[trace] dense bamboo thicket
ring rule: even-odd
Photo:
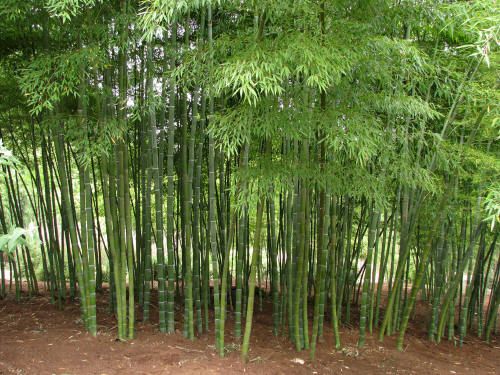
[[[75,301],[81,306],[82,323],[91,335],[97,335],[96,295],[109,286],[109,313],[116,315],[119,340],[134,339],[136,320],[157,322],[159,331],[172,334],[178,328],[189,340],[214,331],[216,348],[222,357],[228,336],[240,343],[243,361],[248,357],[254,311],[270,306],[273,334],[287,336],[299,351],[307,349],[313,359],[317,345],[342,346],[341,326],[359,327],[359,348],[369,335],[397,335],[397,349],[403,349],[405,332],[415,318],[417,301],[424,301],[429,341],[450,340],[461,346],[468,334],[489,340],[496,331],[500,298],[499,210],[498,35],[500,20],[496,1],[332,1],[88,0],[4,0],[0,5],[0,110],[1,164],[0,209],[1,299],[11,292],[17,300],[46,290],[59,309]],[[326,326],[333,330],[334,343],[322,340]]]

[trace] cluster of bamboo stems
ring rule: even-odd
[[[65,119],[56,112],[49,115],[57,127],[49,129],[32,122],[26,140],[18,141],[14,132],[1,136],[10,139],[28,174],[17,173],[9,166],[4,167],[5,196],[0,197],[0,220],[4,234],[11,225],[24,227],[26,211],[32,212],[39,231],[43,281],[54,303],[63,308],[68,299],[79,299],[84,325],[93,336],[97,334],[96,297],[109,273],[110,311],[117,316],[119,340],[133,339],[138,316],[146,323],[157,312],[160,332],[174,333],[182,322],[183,334],[190,339],[214,330],[218,354],[224,355],[227,319],[234,320],[234,340],[242,343],[242,357],[247,360],[255,305],[262,311],[266,299],[271,300],[273,335],[287,335],[298,350],[309,349],[313,358],[327,322],[333,328],[335,348],[341,348],[341,326],[359,324],[359,348],[364,346],[367,333],[378,332],[379,339],[398,333],[397,347],[402,350],[405,331],[417,312],[417,298],[429,302],[427,318],[429,339],[438,342],[444,337],[462,344],[469,330],[488,341],[496,327],[500,297],[500,260],[497,243],[498,230],[491,232],[481,219],[480,200],[475,208],[457,198],[453,178],[448,176],[447,190],[435,208],[425,200],[423,190],[403,185],[396,186],[389,207],[379,207],[372,198],[333,193],[332,186],[309,182],[308,178],[297,175],[290,186],[273,186],[253,200],[236,201],[248,188],[245,170],[258,157],[290,159],[325,167],[328,154],[320,133],[315,140],[257,139],[244,143],[233,156],[220,151],[209,127],[218,100],[211,91],[196,84],[189,88],[176,83],[175,76],[156,77],[158,66],[165,71],[176,66],[179,51],[192,43],[188,16],[183,29],[184,46],[180,46],[176,21],[162,49],[162,64],[157,64],[152,43],[141,44],[132,74],[127,48],[117,49],[117,66],[102,71],[105,96],[97,104],[101,132],[111,119],[117,119],[115,126],[126,130],[103,154],[79,158],[68,134]],[[10,257],[1,260],[1,296],[14,286],[18,300],[24,287],[32,296],[40,291],[31,250],[20,245]],[[211,3],[199,16],[198,42],[211,52],[213,47]],[[90,130],[86,92],[94,80],[83,80],[79,87],[78,127]],[[132,124],[127,112],[131,77],[135,81],[134,102],[146,105],[146,115]],[[160,81],[162,98],[169,105],[157,107],[152,99]],[[122,24],[119,44],[126,47],[128,24]],[[256,17],[256,39],[262,38],[263,18]],[[158,309],[152,309],[152,289],[158,289]],[[183,306],[182,319],[175,311],[175,304]],[[324,94],[318,96],[321,110],[325,108]],[[11,270],[9,284],[6,269]],[[122,1],[123,13],[128,2]]]

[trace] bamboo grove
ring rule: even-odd
[[[248,360],[253,314],[269,306],[274,335],[286,335],[298,350],[309,350],[313,359],[318,343],[342,348],[341,327],[359,327],[359,348],[368,336],[397,335],[397,348],[403,350],[405,333],[415,318],[417,304],[423,303],[429,341],[449,340],[461,346],[469,334],[489,341],[496,331],[500,300],[498,90],[498,12],[495,1],[296,1],[51,0],[3,1],[0,5],[0,135],[2,139],[0,205],[1,297],[12,291],[18,299],[46,290],[59,309],[76,300],[81,308],[82,323],[91,335],[98,335],[97,296],[109,287],[109,313],[116,315],[118,339],[134,339],[136,321],[156,323],[162,333],[181,331],[188,340],[213,332],[217,351],[222,357],[228,340],[240,343],[242,360]],[[333,343],[322,340],[326,329],[333,331]]]

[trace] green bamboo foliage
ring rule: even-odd
[[[251,331],[256,319],[268,321],[274,335],[286,335],[297,351],[308,350],[313,360],[322,346],[340,349],[343,330],[359,329],[359,349],[370,345],[370,335],[397,335],[397,348],[402,350],[408,327],[416,328],[414,316],[417,302],[428,306],[426,336],[437,345],[444,337],[460,346],[472,334],[490,342],[497,332],[500,280],[498,244],[498,153],[495,72],[498,50],[498,18],[491,2],[423,2],[381,3],[298,2],[292,7],[283,1],[243,3],[149,1],[81,4],[64,0],[32,5],[30,18],[16,1],[4,6],[16,19],[1,20],[8,44],[0,47],[0,77],[5,97],[0,108],[0,299],[12,292],[18,300],[46,292],[53,304],[80,303],[83,327],[96,336],[98,304],[107,303],[107,311],[115,316],[118,340],[134,339],[136,320],[157,323],[160,332],[174,334],[180,321],[187,339],[214,333],[217,353],[224,357],[228,344],[241,344],[241,358],[249,361]],[[18,234],[32,228],[33,237]],[[20,28],[26,32],[22,39],[15,31]]]

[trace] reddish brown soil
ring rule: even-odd
[[[404,352],[398,352],[395,348],[395,339],[389,336],[382,345],[375,337],[368,336],[365,349],[356,351],[357,329],[344,327],[341,333],[343,351],[335,351],[332,341],[332,331],[327,326],[323,343],[319,343],[315,362],[311,362],[307,351],[297,353],[286,337],[273,337],[271,318],[267,305],[264,312],[256,312],[251,342],[250,361],[246,366],[242,364],[239,357],[239,346],[233,343],[232,335],[226,333],[227,355],[222,359],[215,354],[213,334],[205,334],[192,342],[183,338],[181,331],[173,335],[160,334],[155,320],[151,323],[137,323],[137,338],[129,342],[115,342],[116,328],[114,318],[107,313],[106,296],[101,296],[98,311],[99,332],[96,339],[85,333],[79,320],[79,306],[69,303],[63,312],[50,304],[47,295],[15,302],[10,298],[0,301],[0,374],[203,374],[330,374],[500,374],[500,344],[496,338],[490,345],[470,337],[461,349],[446,341],[436,346],[425,339],[424,322],[410,327]],[[232,322],[228,321],[226,332],[232,332]],[[304,360],[304,364],[293,363],[296,358]]]

